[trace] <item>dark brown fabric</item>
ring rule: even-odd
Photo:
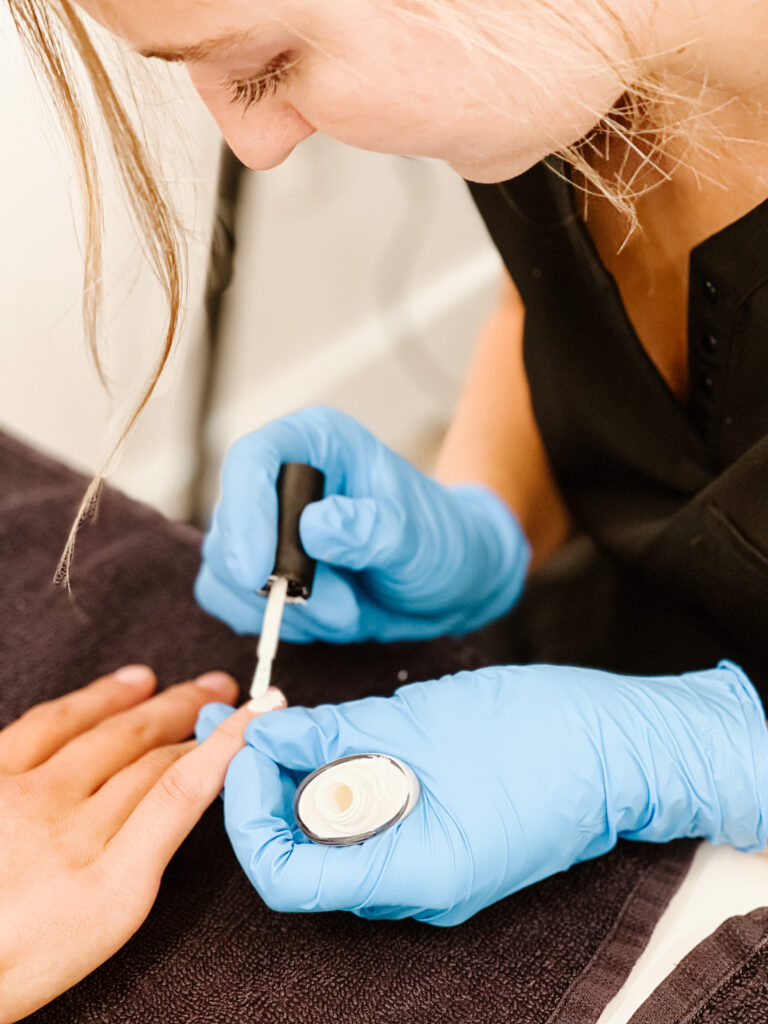
[[[145,926],[111,961],[30,1020],[37,1024],[300,1024],[361,1022],[591,1024],[621,985],[687,869],[695,844],[625,844],[601,860],[588,862],[491,907],[457,929],[439,929],[413,922],[366,922],[347,914],[278,915],[266,908],[239,869],[225,836],[220,803],[209,811],[169,867],[156,905]],[[124,662],[145,661],[155,666],[163,685],[210,668],[225,668],[247,681],[254,664],[254,640],[237,636],[195,607],[191,590],[198,563],[199,535],[108,490],[98,522],[85,530],[78,543],[72,601],[49,581],[84,484],[83,479],[0,434],[0,724],[6,724],[36,701],[63,693]],[[346,647],[282,647],[275,678],[294,704],[391,692],[399,683],[480,665],[479,655],[451,640],[428,644]]]
[[[630,1024],[764,1024],[768,1019],[768,907],[755,910],[748,915],[730,918],[713,934],[696,947],[678,966],[631,1019]]]

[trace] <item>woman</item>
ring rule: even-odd
[[[226,776],[224,817],[240,862],[267,903],[281,910],[349,909],[357,914],[455,924],[519,887],[610,849],[618,836],[654,841],[694,835],[757,850],[768,842],[768,739],[759,696],[766,568],[761,495],[766,406],[759,393],[764,210],[762,168],[768,76],[762,57],[768,24],[761,0],[719,6],[710,0],[589,0],[548,5],[544,0],[410,0],[406,2],[282,0],[153,3],[88,0],[82,8],[144,55],[182,61],[234,151],[253,168],[272,168],[315,129],[362,148],[441,158],[468,179],[512,276],[478,351],[434,481],[416,472],[351,420],[328,409],[307,410],[268,426],[235,445],[225,468],[224,493],[204,548],[196,595],[204,607],[244,632],[259,629],[264,602],[257,594],[272,566],[276,519],[274,484],[283,461],[308,461],[327,474],[326,497],[302,515],[302,542],[320,564],[313,599],[286,612],[284,636],[294,641],[418,638],[476,629],[509,611],[520,596],[530,564],[541,564],[578,529],[590,533],[620,575],[619,599],[644,594],[602,637],[629,637],[589,661],[611,671],[559,666],[499,667],[404,687],[394,696],[309,711],[293,708],[251,723]],[[362,846],[327,850],[301,840],[290,809],[297,777],[336,757],[375,748],[411,763],[422,783],[422,799],[402,826]],[[226,706],[209,709],[198,725],[201,739],[219,720],[237,727]],[[631,633],[642,611],[655,645]],[[692,293],[688,303],[688,258],[693,248]],[[75,19],[63,20],[82,43]]]

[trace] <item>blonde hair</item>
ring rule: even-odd
[[[172,351],[182,318],[185,277],[185,251],[181,230],[171,204],[160,189],[149,158],[82,21],[69,0],[8,0],[10,12],[20,37],[59,114],[71,146],[82,187],[85,226],[83,306],[83,321],[88,346],[102,384],[106,382],[99,350],[100,317],[103,295],[103,215],[101,177],[93,138],[84,109],[73,88],[77,77],[70,56],[73,46],[84,67],[109,135],[117,166],[132,215],[144,244],[145,255],[165,294],[168,314],[161,349],[152,373],[128,419],[82,499],[55,575],[56,582],[69,586],[69,574],[78,528],[95,514],[105,472],[145,408]]]
[[[73,45],[86,72],[108,131],[132,214],[144,239],[147,257],[164,290],[169,310],[163,344],[156,366],[135,409],[82,500],[56,574],[56,581],[69,585],[69,570],[78,529],[95,511],[105,470],[141,415],[168,360],[179,329],[185,278],[184,250],[179,225],[152,172],[151,164],[127,113],[118,98],[103,63],[70,0],[6,0],[20,36],[51,95],[71,141],[82,184],[85,220],[85,253],[83,316],[89,348],[103,381],[98,343],[102,285],[102,247],[103,215],[98,164],[87,118],[72,85],[76,78],[69,54]],[[635,227],[636,172],[627,179],[620,173],[607,178],[599,168],[605,158],[604,139],[619,137],[630,151],[642,152],[642,164],[654,165],[655,157],[663,150],[665,135],[652,116],[670,95],[661,83],[638,78],[638,51],[609,0],[594,0],[592,19],[578,25],[551,0],[517,0],[531,38],[543,39],[554,23],[560,25],[594,55],[595,67],[612,65],[624,90],[622,99],[607,116],[595,111],[596,128],[588,137],[557,152],[574,171],[577,184],[585,193],[604,196],[629,218],[630,232]],[[397,16],[440,25],[469,49],[508,59],[504,46],[514,40],[519,51],[519,24],[510,26],[508,9],[485,0],[396,0],[393,11]],[[596,40],[594,11],[603,17],[602,29],[620,42],[627,58],[617,64]],[[536,78],[535,66],[527,71]]]

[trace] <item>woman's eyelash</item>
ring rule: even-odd
[[[274,93],[279,85],[284,82],[297,63],[296,59],[287,54],[282,54],[273,59],[258,77],[250,80],[232,81],[228,83],[228,87],[232,103],[243,107],[246,112],[265,97]]]

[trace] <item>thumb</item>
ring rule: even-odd
[[[300,525],[301,540],[310,557],[344,568],[357,571],[369,568],[385,569],[394,563],[407,560],[409,536],[407,519],[402,507],[392,501],[370,498],[351,498],[338,495],[334,495],[307,506],[302,514]]]

